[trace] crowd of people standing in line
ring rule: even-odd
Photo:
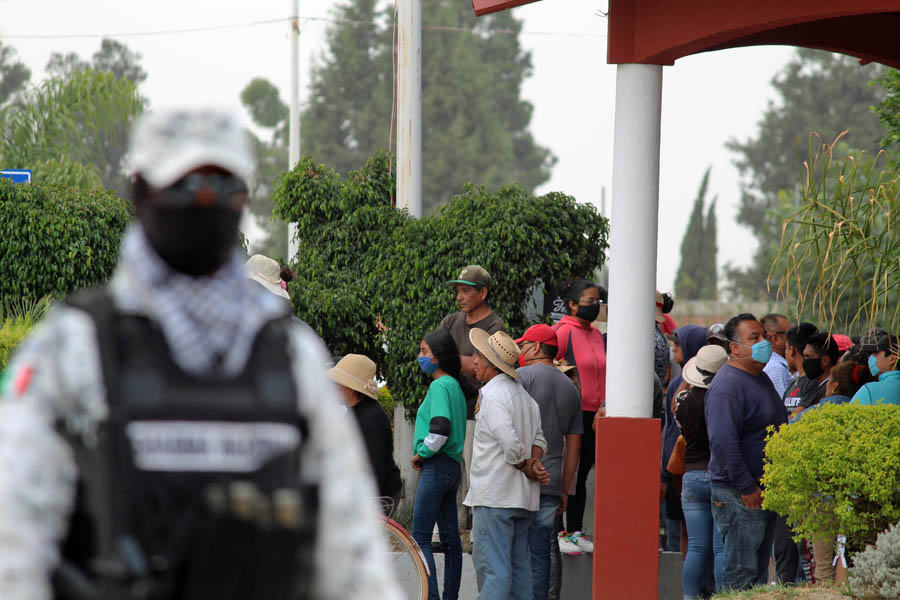
[[[593,421],[605,415],[606,339],[598,319],[606,301],[606,290],[590,281],[572,281],[558,290],[556,324],[535,324],[514,340],[487,303],[492,281],[485,269],[471,264],[453,281],[460,311],[447,316],[437,329],[421,339],[418,364],[431,381],[415,423],[413,467],[422,471],[416,493],[412,532],[431,567],[430,598],[457,598],[462,567],[456,495],[462,486],[473,517],[473,555],[480,598],[557,598],[562,584],[561,554],[593,552],[593,544],[583,532],[587,479],[595,460]],[[654,366],[654,415],[663,419],[660,505],[666,532],[663,548],[684,553],[683,586],[685,599],[707,597],[717,590],[746,588],[767,579],[769,558],[773,553],[780,582],[833,579],[831,541],[795,544],[783,517],[762,509],[761,477],[766,429],[791,423],[822,403],[900,403],[896,338],[877,330],[857,339],[821,332],[808,322],[792,325],[784,315],[770,314],[759,320],[747,312],[708,327],[675,324],[669,315],[674,303],[670,296],[657,292]],[[396,495],[400,486],[395,467],[385,469],[379,458],[385,453],[371,453],[383,495]],[[436,524],[445,556],[443,595],[439,595],[431,543]],[[800,556],[817,556],[812,573]],[[374,382],[374,363],[366,374]]]
[[[661,493],[665,499],[666,549],[684,551],[683,588],[685,599],[710,597],[715,591],[749,588],[769,581],[769,558],[774,558],[777,580],[782,583],[825,582],[834,580],[833,554],[836,540],[816,539],[796,543],[784,517],[763,509],[761,484],[767,428],[791,424],[823,404],[900,404],[900,373],[897,369],[898,339],[881,330],[872,330],[857,338],[820,331],[810,323],[793,324],[782,314],[769,314],[760,319],[745,312],[707,329],[687,325],[673,331],[673,369],[681,368],[681,377],[669,377],[664,437],[675,441],[663,447],[662,470],[664,480],[679,487],[681,494]]]

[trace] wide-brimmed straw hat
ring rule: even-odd
[[[245,264],[245,273],[247,277],[257,282],[270,292],[286,299],[291,300],[288,292],[282,287],[281,272],[281,268],[276,261],[261,254],[255,254]]]
[[[366,356],[358,354],[350,354],[345,356],[333,367],[326,371],[326,375],[338,384],[361,393],[377,400],[377,385],[375,380],[376,366],[374,362]]]
[[[513,338],[503,331],[498,331],[490,335],[484,330],[477,328],[472,328],[469,333],[470,341],[481,354],[496,367],[516,380],[517,375],[515,370],[520,352],[518,347]]]
[[[716,345],[706,345],[701,348],[694,357],[689,360],[684,367],[682,372],[682,376],[685,381],[692,386],[707,389],[712,381],[713,377],[727,360],[727,353],[723,347]]]

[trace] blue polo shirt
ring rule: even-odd
[[[759,485],[763,470],[764,449],[768,426],[772,425],[777,427],[787,422],[784,406],[771,381],[765,373],[754,375],[725,363],[717,373],[710,386],[705,398],[705,414],[710,444],[710,459],[708,467],[711,485],[732,489],[743,495],[752,493]]]
[[[869,383],[861,387],[853,397],[850,403],[864,405],[889,404],[900,405],[900,371],[893,370],[879,374],[878,381]]]

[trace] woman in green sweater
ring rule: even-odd
[[[421,548],[429,567],[429,600],[439,600],[435,565],[431,547],[432,533],[436,522],[445,554],[443,600],[457,600],[462,568],[462,553],[457,514],[456,496],[461,476],[460,464],[465,440],[467,399],[477,394],[462,376],[459,352],[452,338],[446,331],[438,330],[429,334],[421,341],[418,363],[422,371],[431,377],[428,393],[418,410],[415,427],[413,467],[421,472],[415,499],[412,529],[412,535]]]

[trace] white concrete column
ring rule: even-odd
[[[655,293],[656,283],[662,66],[638,64],[619,64],[617,70],[610,245],[608,351],[606,371],[606,393],[607,415],[613,417],[650,417],[652,412],[653,384]]]
[[[300,158],[300,111],[299,68],[299,0],[291,0],[290,43],[291,62],[289,132],[289,170],[295,167]],[[288,256],[284,258],[289,262],[296,256],[298,249],[298,242],[295,238],[297,231],[297,226],[293,223],[288,223]]]
[[[397,207],[408,209],[411,215],[418,218],[422,216],[422,152],[421,69],[422,63],[421,40],[421,0],[399,0],[397,9],[398,21],[397,110]]]

